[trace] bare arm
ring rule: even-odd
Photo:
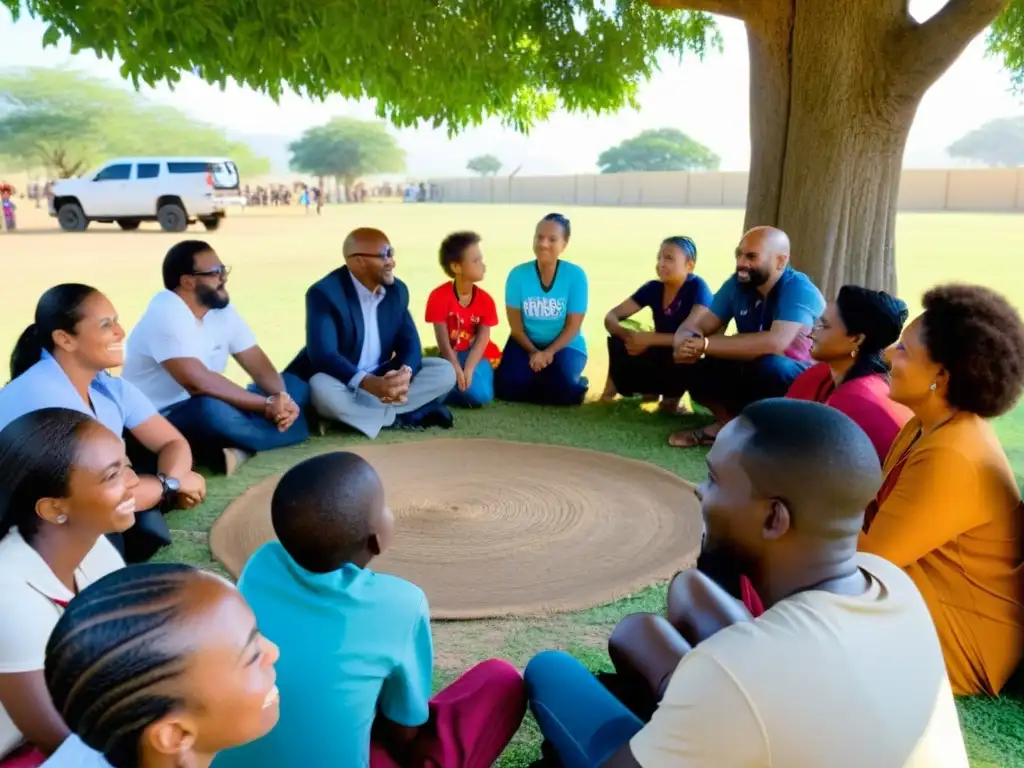
[[[708,343],[704,354],[714,357],[728,359],[751,359],[765,355],[783,355],[804,327],[800,323],[781,321],[775,321],[769,330],[751,333],[728,335],[706,335]]]
[[[45,684],[44,674],[41,669],[29,672],[0,674],[0,703],[12,721],[28,742],[49,757],[71,733],[55,708]]]
[[[509,323],[511,337],[529,354],[533,354],[538,351],[536,347],[526,334],[523,323],[521,310],[507,305],[507,316]]]
[[[249,392],[222,375],[209,370],[198,358],[172,358],[162,362],[163,366],[180,385],[193,396],[209,396],[226,402],[242,410],[253,412],[264,412],[266,407],[266,397]]]
[[[272,362],[259,345],[255,345],[234,355],[234,358],[249,375],[257,386],[268,395],[275,395],[286,391],[284,380],[274,366]]]
[[[466,361],[466,368],[475,368],[479,364],[483,357],[490,339],[490,327],[482,324],[477,327],[474,342]]]
[[[440,356],[452,364],[458,371],[461,367],[456,354],[451,345],[448,330],[445,322],[432,323]]]
[[[192,469],[193,459],[189,444],[181,434],[165,417],[156,414],[129,431],[142,446],[157,456],[157,465],[158,471],[168,476],[180,479]]]
[[[723,327],[723,322],[704,305],[695,305],[687,317],[680,326],[674,337],[674,343],[678,343],[687,338],[691,338],[696,336],[707,337],[718,333]]]
[[[601,768],[642,768],[636,760],[632,753],[629,743],[627,742],[614,754],[606,761],[602,764]]]
[[[372,737],[374,742],[378,743],[386,749],[390,756],[400,764],[408,764],[415,751],[415,743],[421,729],[417,727],[402,726],[386,718],[382,713],[378,712],[374,720],[372,728]]]
[[[553,355],[560,351],[569,345],[572,341],[579,334],[584,317],[583,313],[569,313],[566,318],[566,322],[562,332],[556,338],[544,351]]]
[[[634,315],[642,308],[631,297],[618,305],[607,313],[604,323],[606,328],[610,334],[624,340],[627,336],[629,331],[621,325],[621,321]]]

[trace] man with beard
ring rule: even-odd
[[[410,428],[453,427],[453,417],[442,401],[456,385],[456,370],[443,358],[423,358],[421,342],[409,309],[409,288],[394,276],[395,254],[389,239],[381,230],[360,227],[347,235],[342,248],[345,264],[316,282],[306,293],[306,344],[286,370],[309,381],[313,405],[322,418],[347,425],[374,439],[383,428],[395,425]]]
[[[687,379],[691,398],[712,412],[714,423],[701,429],[675,432],[668,441],[674,447],[711,446],[722,426],[749,404],[764,398],[784,396],[795,379],[810,365],[811,330],[826,307],[821,292],[806,275],[789,267],[790,247],[788,235],[773,227],[755,227],[744,235],[735,251],[736,271],[718,290],[710,307],[696,306],[675,334],[674,358],[677,363],[693,367]],[[722,332],[734,320],[737,333],[728,336]]]
[[[197,459],[216,467],[222,460],[226,474],[230,474],[253,453],[300,443],[308,439],[308,427],[302,413],[309,401],[309,385],[295,377],[280,374],[257,342],[253,333],[231,303],[226,284],[229,271],[209,244],[189,239],[172,246],[163,261],[164,290],[155,296],[128,338],[123,373],[188,440]],[[223,375],[231,355],[255,382],[246,390]]]
[[[697,489],[705,525],[704,553],[748,576],[767,610],[755,620],[713,581],[695,569],[678,576],[670,586],[668,619],[644,613],[628,617],[614,631],[609,648],[619,676],[633,682],[657,708],[647,722],[630,710],[570,655],[547,651],[529,663],[525,675],[531,706],[542,731],[563,767],[670,768],[736,766],[929,767],[967,768],[966,753],[937,634],[922,596],[903,570],[879,557],[856,552],[864,511],[882,477],[871,439],[847,416],[823,404],[774,398],[751,405],[723,429],[707,457],[708,477]]]

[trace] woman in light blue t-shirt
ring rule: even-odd
[[[582,403],[589,386],[582,373],[587,361],[587,352],[581,329],[588,303],[588,284],[583,268],[559,259],[568,244],[571,231],[569,219],[553,212],[544,217],[536,227],[533,246],[536,259],[513,268],[507,279],[505,293],[510,335],[503,352],[502,361],[495,374],[495,395],[502,400],[557,405],[577,405]]]

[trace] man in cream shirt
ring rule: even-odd
[[[938,639],[924,602],[909,578],[892,563],[855,551],[864,510],[881,480],[877,457],[868,437],[845,414],[816,403],[771,398],[749,406],[721,431],[708,457],[708,477],[697,490],[706,526],[700,566],[720,575],[731,571],[748,577],[766,610],[757,618],[698,570],[681,574],[670,588],[669,620],[651,615],[629,617],[613,634],[612,651],[620,677],[644,681],[643,687],[661,702],[646,725],[569,656],[548,651],[532,661],[525,672],[534,715],[565,767],[654,768],[765,766],[792,768],[967,768],[966,753]]]

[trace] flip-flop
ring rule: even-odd
[[[707,428],[703,427],[695,430],[689,430],[672,433],[669,438],[668,442],[671,447],[683,448],[702,447],[709,447],[714,444],[716,436],[707,434]]]

